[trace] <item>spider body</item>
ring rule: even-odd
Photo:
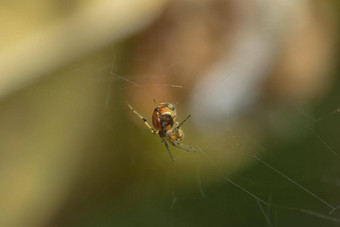
[[[135,110],[134,110],[132,106],[128,104],[129,108],[144,121],[145,125],[150,129],[153,134],[157,133],[160,137],[162,143],[164,143],[172,159],[175,161],[174,157],[170,151],[168,144],[169,142],[173,146],[186,151],[196,151],[201,149],[197,148],[187,145],[183,144],[179,141],[182,141],[184,137],[184,133],[180,128],[182,125],[191,115],[187,116],[181,123],[176,122],[177,117],[176,108],[174,105],[167,103],[159,103],[155,108],[152,113],[152,120],[153,128],[149,125],[146,118],[145,118]]]
[[[159,131],[166,131],[170,130],[173,126],[175,121],[176,121],[176,107],[171,104],[166,103],[162,103],[158,105],[157,105],[152,114],[152,122],[155,129]]]
[[[158,132],[159,135],[162,139],[162,137],[166,138],[168,136],[167,135],[176,140],[179,141],[183,140],[184,134],[182,130],[178,128],[174,128],[175,123],[177,123],[176,120],[177,115],[175,106],[171,104],[167,103],[162,103],[158,105],[157,105],[152,114],[152,122],[154,127]]]

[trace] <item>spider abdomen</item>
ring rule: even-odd
[[[160,103],[154,110],[152,114],[152,123],[155,129],[156,129],[160,132],[160,136],[164,134],[172,128],[176,120],[176,111],[175,107],[171,104],[165,103]]]

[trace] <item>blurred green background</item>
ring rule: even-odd
[[[40,1],[25,0],[0,3],[2,32],[0,50],[0,164],[0,226],[338,226],[340,222],[340,209],[332,210],[340,204],[340,144],[339,140],[340,102],[338,15],[339,6],[336,1],[301,2],[271,1],[191,1]],[[204,153],[189,153],[170,147],[177,161],[173,163],[164,146],[127,107],[127,102],[149,120],[154,106],[153,98],[160,102],[169,102],[177,105],[178,121],[190,113],[193,118],[184,124],[185,144],[202,148]],[[227,89],[237,85],[245,92],[240,95],[221,95],[218,99],[208,94],[224,83]],[[212,70],[233,63],[231,74],[222,74],[222,82],[215,78]],[[235,101],[223,111],[220,103],[231,96]],[[205,86],[212,82],[209,93],[201,99]],[[243,74],[237,70],[248,67],[254,74]],[[216,109],[202,107],[205,102],[216,105]],[[240,59],[235,58],[238,47],[243,50]],[[238,81],[223,79],[232,77],[244,79]]]

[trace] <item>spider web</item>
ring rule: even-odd
[[[148,168],[164,173],[162,180],[156,179],[151,183],[147,176],[140,175],[126,194],[114,196],[114,199],[121,198],[123,204],[133,204],[129,207],[124,206],[120,211],[107,209],[105,214],[98,214],[99,224],[102,218],[115,225],[140,224],[156,226],[160,223],[171,226],[175,225],[204,226],[214,223],[218,225],[245,226],[291,226],[297,223],[314,226],[334,226],[340,224],[339,169],[339,158],[338,127],[340,112],[340,104],[336,98],[339,94],[338,84],[330,93],[323,103],[307,114],[302,107],[296,105],[295,114],[299,116],[299,123],[287,121],[290,126],[286,133],[273,136],[267,136],[264,142],[249,134],[243,133],[244,140],[240,139],[233,126],[225,124],[222,129],[218,129],[212,143],[207,144],[194,138],[201,136],[196,132],[191,118],[183,127],[185,135],[184,143],[203,148],[202,153],[189,153],[182,159],[182,152],[171,146],[177,161],[173,163],[167,153],[166,149],[157,136],[153,136],[140,120],[127,108],[127,103],[131,104],[136,110],[150,121],[150,114],[154,106],[153,97],[159,102],[176,103],[179,122],[188,114],[197,114],[185,105],[186,100],[180,94],[192,91],[196,96],[195,85],[198,79],[185,83],[179,77],[173,76],[179,66],[185,62],[171,62],[165,66],[159,62],[152,62],[145,58],[139,59],[114,52],[111,63],[102,67],[95,64],[80,69],[86,71],[92,71],[94,75],[99,71],[105,72],[105,81],[107,85],[102,105],[107,112],[119,115],[122,119],[124,127],[117,125],[115,129],[111,121],[105,122],[108,130],[118,130],[123,136],[116,140],[122,148],[114,150],[114,156],[126,156],[131,164],[123,170],[128,172],[130,168],[137,172]],[[158,68],[161,76],[160,80],[153,82],[149,74],[131,76],[130,66],[137,63],[142,67],[150,66]],[[226,165],[212,154],[216,152],[223,152],[236,162]],[[233,81],[226,77],[222,82],[229,88],[233,86]],[[193,170],[189,173],[182,170],[187,168],[188,156],[194,160],[188,163]],[[161,94],[163,87],[171,91],[171,98]],[[74,97],[74,93],[65,87],[60,88]],[[131,202],[129,196],[141,200],[136,204]],[[136,91],[147,96],[133,98]],[[213,103],[214,98],[208,95],[204,98]],[[251,50],[249,56],[254,57],[257,50]],[[157,184],[162,184],[164,188],[160,192]],[[164,158],[152,152],[164,153]],[[119,141],[124,136],[132,139]],[[226,141],[232,145],[225,147]],[[209,121],[203,123],[209,126]],[[185,172],[188,176],[182,177]],[[162,55],[157,59],[161,61]],[[245,165],[243,159],[247,160]]]
[[[223,202],[228,203],[228,199],[215,198],[226,195],[240,197],[241,205],[233,204],[240,211],[250,203],[248,209],[256,215],[257,222],[251,224],[274,226],[291,223],[286,220],[297,218],[301,221],[308,223],[333,224],[340,223],[338,212],[340,205],[336,198],[332,198],[331,194],[335,194],[338,190],[338,175],[328,176],[326,175],[339,173],[333,170],[339,163],[339,153],[316,128],[333,122],[337,122],[340,110],[335,102],[329,111],[315,118],[308,115],[304,117],[306,124],[290,130],[288,134],[270,142],[264,147],[252,139],[246,142],[257,149],[258,153],[239,153],[251,157],[253,165],[232,173],[210,155],[209,150],[216,148],[204,147],[201,154],[204,158],[227,185],[206,186],[204,182],[207,176],[202,176],[202,168],[197,164],[195,179],[197,188],[196,192],[184,193],[176,186],[172,186],[172,195],[169,199],[169,210],[165,212],[168,216],[170,212],[171,219],[178,219],[182,221],[188,218],[180,212],[188,212],[193,215],[192,208],[199,213],[204,211],[208,208],[216,205],[211,203],[217,203],[219,207],[223,206]],[[163,84],[150,84],[132,80],[115,72],[113,67],[111,74],[112,83],[118,82],[122,93],[129,93],[131,89],[146,89],[152,87],[168,87],[174,89],[185,89],[186,85],[166,83],[166,77]],[[308,161],[315,162],[313,155],[320,157],[321,162],[317,165],[329,162],[329,169],[324,168],[319,172],[313,170],[313,174],[317,174],[317,182],[311,182],[314,176],[304,172],[307,176],[300,175],[298,171],[302,168],[295,165],[302,165]],[[312,153],[305,157],[289,152],[288,156],[283,154],[290,146],[297,147],[296,153],[301,152],[297,146],[301,146],[295,138],[314,141],[318,154]],[[248,214],[238,214],[239,220],[234,223],[250,223],[248,219],[255,218]],[[231,212],[232,206],[225,204],[225,214],[219,213],[217,220],[221,221],[228,211],[235,215],[236,210]],[[170,175],[173,174],[172,180],[178,176],[176,170],[179,164],[174,162]],[[262,182],[261,175],[268,180],[278,183],[283,188],[277,188],[274,183]],[[109,89],[105,103],[107,107],[110,102],[111,92]],[[294,202],[293,197],[304,197],[303,201]],[[328,185],[323,184],[322,179],[328,179]],[[322,128],[320,130],[327,133],[328,129]],[[115,55],[114,65],[119,57]],[[140,102],[152,102],[152,100],[144,100]],[[236,142],[238,146],[247,145]],[[253,168],[257,174],[252,175]],[[168,67],[174,67],[176,62]],[[332,190],[328,188],[333,183]],[[327,193],[323,192],[328,187]],[[269,185],[269,188],[261,188]],[[285,157],[280,160],[281,155]],[[235,190],[230,189],[231,185]],[[129,102],[126,98],[124,102]],[[226,191],[224,187],[229,187]],[[285,200],[285,196],[290,197]],[[252,201],[244,197],[249,197]],[[330,132],[337,129],[333,128]],[[278,199],[275,197],[284,197]]]
[[[285,134],[269,137],[265,143],[250,134],[241,134],[245,139],[241,140],[235,130],[235,126],[226,125],[217,131],[212,143],[206,145],[203,139],[195,140],[199,135],[193,126],[195,122],[191,118],[183,126],[185,137],[184,143],[204,149],[201,153],[189,153],[170,147],[177,161],[173,163],[159,137],[151,134],[142,121],[128,108],[127,103],[134,104],[134,108],[150,121],[150,113],[155,104],[151,98],[156,98],[158,102],[169,102],[177,105],[178,122],[189,114],[196,115],[182,103],[186,103],[182,96],[164,100],[159,98],[153,89],[167,88],[176,93],[189,90],[187,84],[183,84],[180,80],[167,82],[173,78],[170,72],[156,83],[147,83],[149,75],[137,76],[138,80],[132,79],[129,74],[119,70],[119,66],[123,64],[129,65],[134,59],[130,57],[122,57],[114,53],[111,64],[100,67],[96,64],[75,69],[95,74],[101,70],[106,75],[104,81],[107,85],[101,106],[109,114],[116,114],[122,118],[123,126],[112,126],[111,120],[104,121],[108,130],[117,131],[123,135],[117,139],[112,139],[116,148],[118,140],[125,138],[120,143],[121,149],[110,150],[114,157],[123,157],[130,160],[124,163],[131,163],[123,171],[142,172],[149,168],[159,172],[162,180],[141,174],[130,185],[137,184],[124,195],[120,196],[123,204],[129,203],[129,197],[140,200],[129,207],[124,207],[118,212],[107,209],[107,213],[100,213],[96,223],[103,219],[114,225],[145,223],[152,225],[165,222],[169,225],[208,225],[212,219],[218,224],[264,226],[293,225],[297,223],[320,226],[339,225],[339,173],[338,169],[339,157],[337,138],[337,124],[340,115],[338,103],[336,99],[338,89],[334,89],[325,101],[310,114],[303,113],[303,108],[296,107],[296,114],[300,116],[301,124],[293,124]],[[233,160],[226,165],[214,152],[222,152]],[[67,86],[62,86],[61,90],[72,98],[78,97],[77,92],[69,90]],[[150,99],[140,96],[137,100],[133,100],[131,94],[137,90],[142,93],[147,93]],[[171,64],[164,70],[173,69],[179,64]],[[79,208],[82,217],[87,213]],[[226,140],[232,144],[225,148]],[[145,65],[144,59],[140,64]],[[187,171],[188,166],[193,170]],[[118,198],[113,195],[113,200]]]

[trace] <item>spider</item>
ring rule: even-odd
[[[163,103],[157,104],[154,99],[156,106],[152,113],[152,123],[154,128],[150,126],[146,118],[137,112],[131,105],[127,104],[130,109],[141,119],[142,119],[146,126],[150,129],[152,134],[158,134],[160,137],[162,142],[165,146],[172,160],[175,161],[175,159],[170,150],[168,143],[177,148],[190,152],[200,151],[202,149],[186,145],[180,142],[184,139],[184,133],[180,128],[187,119],[191,117],[189,114],[181,123],[176,122],[176,107],[172,104],[167,103]]]

